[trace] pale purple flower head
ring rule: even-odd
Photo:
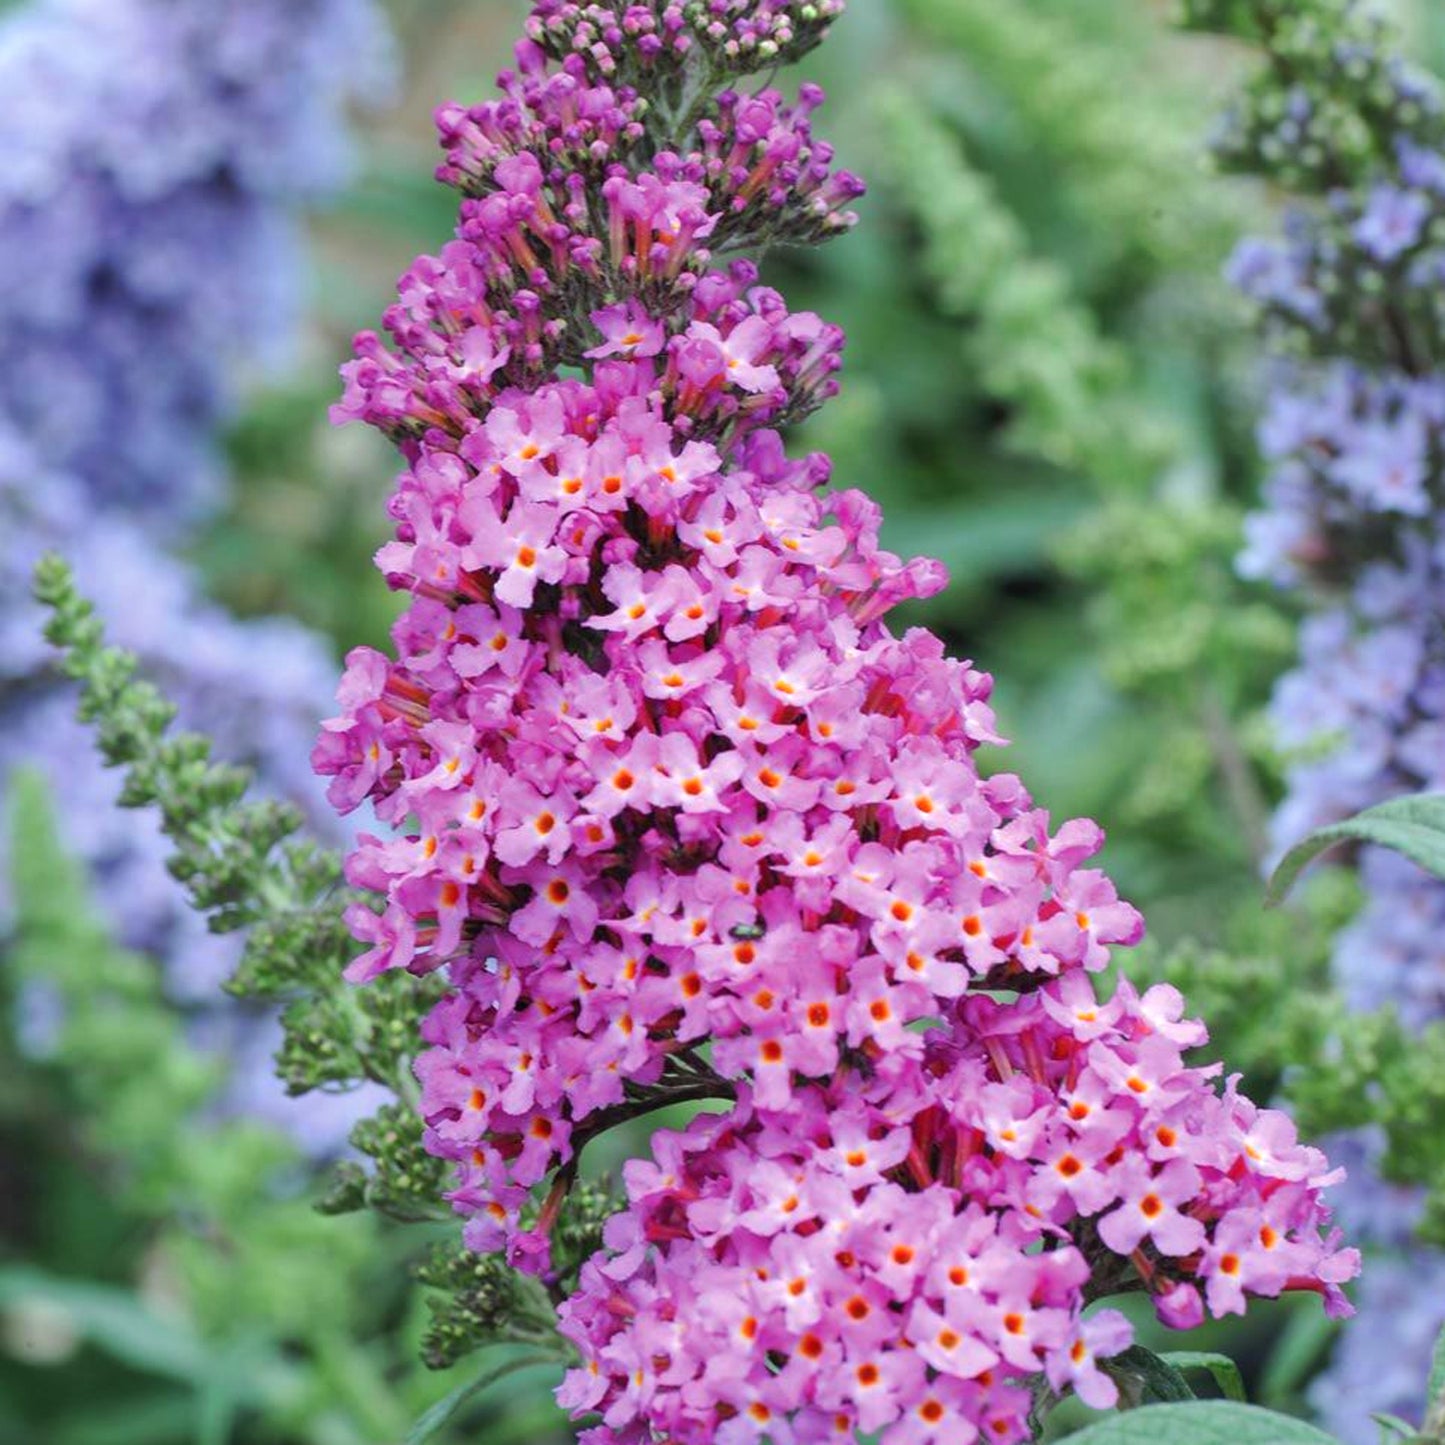
[[[1279,345],[1259,443],[1271,466],[1262,509],[1249,520],[1240,571],[1300,591],[1315,608],[1301,628],[1298,664],[1276,687],[1270,711],[1286,766],[1287,792],[1272,821],[1276,856],[1314,829],[1396,796],[1445,787],[1445,564],[1440,521],[1445,492],[1445,355],[1441,355],[1437,297],[1445,265],[1445,159],[1438,146],[1440,103],[1435,87],[1393,62],[1382,67],[1383,97],[1416,127],[1355,191],[1335,190],[1323,209],[1294,217],[1286,244],[1247,242],[1236,260],[1233,277],[1264,309],[1266,331]],[[1357,856],[1366,904],[1335,942],[1332,971],[1348,1004],[1363,1010],[1389,1005],[1413,1028],[1445,1015],[1445,884],[1394,853],[1366,847]],[[1423,1255],[1406,1265],[1382,1258],[1365,1274],[1363,1312],[1380,1318],[1393,1309],[1388,1332],[1364,1325],[1349,1333],[1312,1394],[1330,1426],[1351,1442],[1376,1439],[1373,1411],[1416,1414],[1428,1347],[1442,1320],[1437,1307],[1405,1310],[1395,1301],[1407,1269],[1437,1270],[1438,1256]],[[1379,1180],[1374,1161],[1366,1157],[1345,1197],[1351,1224],[1370,1221],[1369,1237],[1394,1249],[1408,1231],[1397,1189]]]
[[[296,208],[333,194],[351,170],[350,140],[342,121],[347,100],[383,94],[388,69],[385,25],[371,0],[240,0],[218,6],[203,0],[35,0],[0,20],[0,84],[7,98],[0,133],[8,163],[0,180],[0,334],[8,363],[0,369],[0,415],[28,437],[49,469],[74,475],[95,503],[144,512],[153,531],[169,535],[218,500],[223,483],[216,433],[232,411],[238,367],[274,364],[290,352],[302,297]]]
[[[45,548],[67,555],[114,637],[179,702],[182,722],[215,736],[221,758],[257,765],[263,790],[301,802],[328,834],[298,744],[324,706],[332,659],[321,641],[290,621],[237,623],[203,598],[199,581],[164,550],[222,497],[219,430],[232,413],[240,369],[273,365],[290,351],[302,295],[298,207],[332,195],[351,171],[345,105],[385,85],[388,45],[383,19],[371,0],[35,0],[0,19],[1,138],[7,159],[0,181],[0,644],[0,796],[13,768],[37,767],[51,786],[64,843],[88,864],[119,940],[159,956],[172,998],[230,1037],[216,990],[236,959],[232,940],[208,934],[163,866],[167,848],[148,815],[115,807],[119,777],[102,769],[51,669],[39,609],[29,603],[30,569]],[[277,1102],[281,1090],[252,1044],[264,1022],[249,1018],[232,1041],[247,1055],[239,1087]]]
[[[1371,191],[1354,230],[1354,238],[1370,257],[1383,263],[1392,262],[1418,242],[1431,211],[1430,201],[1418,192],[1388,184],[1377,184]]]

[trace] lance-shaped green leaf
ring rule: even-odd
[[[1396,850],[1437,876],[1445,877],[1445,794],[1429,794],[1391,799],[1341,822],[1315,830],[1288,852],[1276,868],[1267,888],[1266,903],[1273,906],[1282,900],[1306,867],[1324,852],[1342,842],[1366,842]]]
[[[1164,1358],[1141,1346],[1134,1345],[1116,1355],[1100,1361],[1100,1366],[1115,1382],[1119,1391],[1120,1409],[1131,1410],[1148,1405],[1192,1400],[1194,1395],[1180,1370]]]
[[[1069,1445],[1203,1445],[1337,1445],[1333,1438],[1299,1419],[1231,1401],[1194,1401],[1176,1404],[1152,1405],[1113,1416],[1068,1437]]]
[[[1423,1440],[1425,1437],[1418,1435],[1414,1426],[1403,1418],[1386,1412],[1372,1412],[1371,1419],[1379,1428],[1382,1445],[1389,1445],[1396,1441],[1414,1442]]]
[[[1426,1415],[1418,1439],[1433,1445],[1445,1442],[1445,1330],[1441,1330],[1434,1348],[1428,1386]]]
[[[440,1400],[421,1416],[406,1437],[405,1445],[424,1445],[466,1405],[476,1400],[503,1378],[526,1369],[560,1363],[556,1358],[544,1355],[529,1355],[521,1358],[509,1360],[458,1387]]]
[[[1428,1385],[1428,1396],[1432,1402],[1437,1401],[1445,1392],[1445,1330],[1442,1330],[1435,1343]]]
[[[1228,1399],[1242,1403],[1246,1403],[1247,1399],[1242,1373],[1233,1359],[1223,1353],[1194,1351],[1171,1351],[1160,1356],[1165,1362],[1180,1372],[1195,1370],[1207,1371]]]

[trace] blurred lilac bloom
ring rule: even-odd
[[[1366,423],[1357,428],[1347,449],[1331,469],[1334,478],[1353,496],[1374,510],[1395,511],[1414,516],[1425,516],[1431,505],[1427,489],[1427,435],[1422,417],[1406,413],[1394,421]]]
[[[1438,1301],[1445,1296],[1445,1256],[1417,1248],[1395,1255],[1371,1256],[1356,1293],[1357,1316],[1338,1338],[1330,1368],[1310,1385],[1309,1401],[1332,1434],[1352,1445],[1376,1445],[1383,1434],[1375,1416],[1386,1414],[1421,1423],[1421,1381],[1429,1376],[1434,1342],[1440,1328],[1441,1313]]]
[[[1432,150],[1403,138],[1397,146],[1401,180],[1405,185],[1445,196],[1445,157]]]
[[[1249,237],[1238,245],[1227,268],[1227,279],[1240,290],[1261,305],[1273,305],[1311,325],[1324,319],[1324,301],[1309,285],[1302,258],[1296,249],[1282,243]]]
[[[316,720],[328,709],[335,669],[327,645],[292,621],[237,622],[205,600],[198,579],[165,551],[222,500],[226,478],[218,441],[244,379],[291,360],[305,296],[302,209],[332,196],[353,170],[347,106],[386,97],[392,68],[389,34],[374,0],[35,0],[0,20],[0,139],[6,158],[0,180],[0,786],[16,766],[38,767],[53,788],[65,842],[90,865],[118,938],[162,959],[171,996],[196,1014],[198,1028],[228,1033],[255,1078],[238,1074],[236,1103],[280,1098],[280,1087],[247,1038],[270,1038],[271,1022],[247,1016],[215,991],[235,962],[236,940],[209,935],[163,867],[166,848],[150,815],[115,808],[118,777],[100,767],[91,738],[72,719],[74,696],[54,678],[28,591],[30,567],[46,547],[66,554],[117,642],[139,653],[144,669],[180,703],[181,723],[214,735],[219,757],[255,766],[263,791],[296,800],[325,827],[307,758]],[[333,1104],[321,1105],[322,1128],[300,1102],[286,1105],[286,1118],[311,1142],[332,1149],[342,1138]]]
[[[1260,448],[1271,465],[1260,510],[1248,519],[1239,572],[1299,591],[1317,610],[1301,626],[1297,666],[1276,685],[1269,713],[1286,766],[1287,790],[1271,824],[1275,857],[1313,829],[1402,794],[1445,789],[1445,358],[1427,354],[1445,262],[1445,155],[1402,142],[1395,175],[1383,175],[1360,196],[1336,191],[1324,213],[1295,217],[1286,242],[1247,242],[1236,255],[1231,275],[1265,310],[1267,330],[1287,340],[1268,370],[1270,392],[1259,431]],[[1348,1228],[1381,1251],[1364,1272],[1357,1300],[1360,1317],[1342,1336],[1330,1368],[1311,1388],[1311,1399],[1327,1428],[1351,1445],[1374,1445],[1376,1411],[1419,1420],[1434,1340],[1445,1318],[1445,1256],[1409,1245],[1421,1194],[1381,1180],[1379,1140],[1361,1137],[1340,1211]],[[1412,1029],[1445,1018],[1445,884],[1398,854],[1371,846],[1358,854],[1365,905],[1334,942],[1334,979],[1349,1006],[1367,1011],[1389,1003]]]
[[[1355,227],[1355,238],[1368,253],[1381,262],[1390,262],[1414,245],[1420,237],[1431,208],[1426,198],[1414,191],[1386,184],[1374,186],[1363,212]]]
[[[26,362],[0,367],[0,411],[33,443],[51,469],[73,473],[98,499],[144,512],[165,535],[218,498],[224,478],[216,450],[218,427],[231,412],[239,366],[275,366],[291,350],[303,292],[298,208],[331,195],[351,172],[351,143],[343,121],[347,101],[385,93],[389,71],[388,37],[372,0],[35,0],[0,22],[0,149],[0,334],[5,352]]]

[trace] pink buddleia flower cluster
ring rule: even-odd
[[[718,71],[746,73],[796,59],[817,44],[844,9],[844,0],[678,0],[665,4],[576,3],[572,0],[542,0],[534,8],[526,28],[527,35],[558,61],[580,52],[604,74],[638,71],[664,88],[678,75],[667,71],[665,63],[701,50]]]
[[[314,758],[343,811],[368,800],[393,835],[361,838],[347,876],[379,904],[352,908],[358,982],[392,968],[445,974],[417,1064],[428,1149],[458,1165],[453,1200],[474,1249],[497,1250],[556,1288],[549,1233],[590,1138],[664,1104],[716,1099],[727,1111],[656,1139],[654,1162],[628,1169],[629,1200],[560,1316],[583,1361],[561,1396],[578,1413],[601,1412],[595,1445],[882,1438],[892,1445],[1024,1434],[1032,1376],[1105,1405],[1116,1387],[1096,1363],[1129,1341],[1121,1315],[1082,1313],[1102,1295],[1143,1288],[1172,1325],[1242,1309],[1245,1295],[1313,1288],[1338,1313],[1356,1258],[1325,1230],[1327,1166],[1290,1128],[1182,1058],[1205,1037],[1169,989],[1097,997],[1091,979],[1143,924],[1090,861],[1103,837],[1091,821],[1052,825],[1014,775],[981,777],[973,753],[996,736],[988,676],[948,657],[927,631],[891,632],[888,611],[944,585],[938,563],[901,560],[879,546],[879,510],[859,491],[830,491],[827,457],[789,458],[777,429],[832,393],[842,336],[813,315],[793,315],[745,259],[714,269],[718,251],[815,238],[849,223],[834,204],[857,183],[833,176],[800,108],[720,87],[771,45],[812,43],[836,4],[538,5],[500,102],[441,114],[446,177],[464,191],[459,239],[409,271],[388,322],[395,350],[363,336],[339,415],[364,418],[396,439],[405,459],[380,568],[413,602],[394,630],[397,658],[357,649]]]
[[[609,1253],[586,1264],[578,1293],[562,1307],[562,1326],[586,1362],[567,1379],[559,1398],[577,1410],[602,1409],[604,1426],[582,1437],[599,1443],[716,1440],[721,1445],[810,1445],[880,1432],[888,1445],[1026,1439],[1034,1378],[1099,1408],[1114,1404],[1118,1388],[1098,1363],[1131,1343],[1129,1322],[1112,1309],[1083,1316],[1082,1305],[1137,1273],[1167,1324],[1186,1329],[1210,1314],[1243,1313],[1245,1296],[1315,1288],[1340,1310],[1339,1283],[1357,1268],[1353,1254],[1322,1238],[1319,1190],[1332,1176],[1320,1151],[1299,1145],[1288,1119],[1211,1085],[1216,1068],[1187,1068],[1180,1053],[1205,1038],[1173,989],[1158,985],[1141,998],[1124,982],[1105,1003],[1078,970],[1012,1002],[970,997],[951,1027],[929,1033],[920,1059],[798,1085],[786,1110],[764,1109],[746,1086],[737,1109],[655,1137],[652,1160],[627,1166],[629,1209],[608,1225]]]
[[[773,292],[746,295],[756,273],[740,266],[729,279],[707,272],[711,259],[746,247],[818,241],[845,230],[857,219],[845,206],[863,192],[857,177],[831,169],[832,148],[812,138],[809,116],[824,97],[817,86],[804,86],[796,106],[774,91],[713,93],[691,119],[669,120],[655,92],[663,77],[649,74],[649,94],[616,82],[615,56],[600,42],[572,50],[556,70],[542,45],[526,40],[518,48],[518,69],[498,77],[506,99],[437,112],[446,159],[437,176],[463,191],[458,239],[409,271],[385,320],[400,357],[370,333],[360,336],[338,419],[359,418],[383,429],[407,451],[431,427],[457,435],[457,418],[483,412],[509,385],[531,390],[564,366],[583,368],[603,355],[652,357],[667,343],[669,394],[693,398],[672,415],[679,432],[695,427],[700,403],[754,420],[796,421],[833,392],[842,333],[810,316],[790,318]],[[666,72],[689,96],[723,70],[700,53],[674,57]],[[641,56],[638,25],[657,7],[631,6],[620,24],[601,28],[633,60]],[[840,7],[726,5],[709,8],[744,12],[732,27],[744,35],[764,7],[775,22],[795,11]],[[578,6],[539,6],[529,28],[554,38]],[[603,323],[592,316],[604,297],[616,300]],[[674,125],[685,128],[684,144],[668,147]],[[667,5],[664,18],[691,8]]]

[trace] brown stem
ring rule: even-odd
[[[1233,811],[1242,828],[1251,860],[1258,867],[1262,865],[1268,850],[1267,805],[1257,780],[1214,685],[1205,687],[1200,703],[1206,735],[1209,741]]]

